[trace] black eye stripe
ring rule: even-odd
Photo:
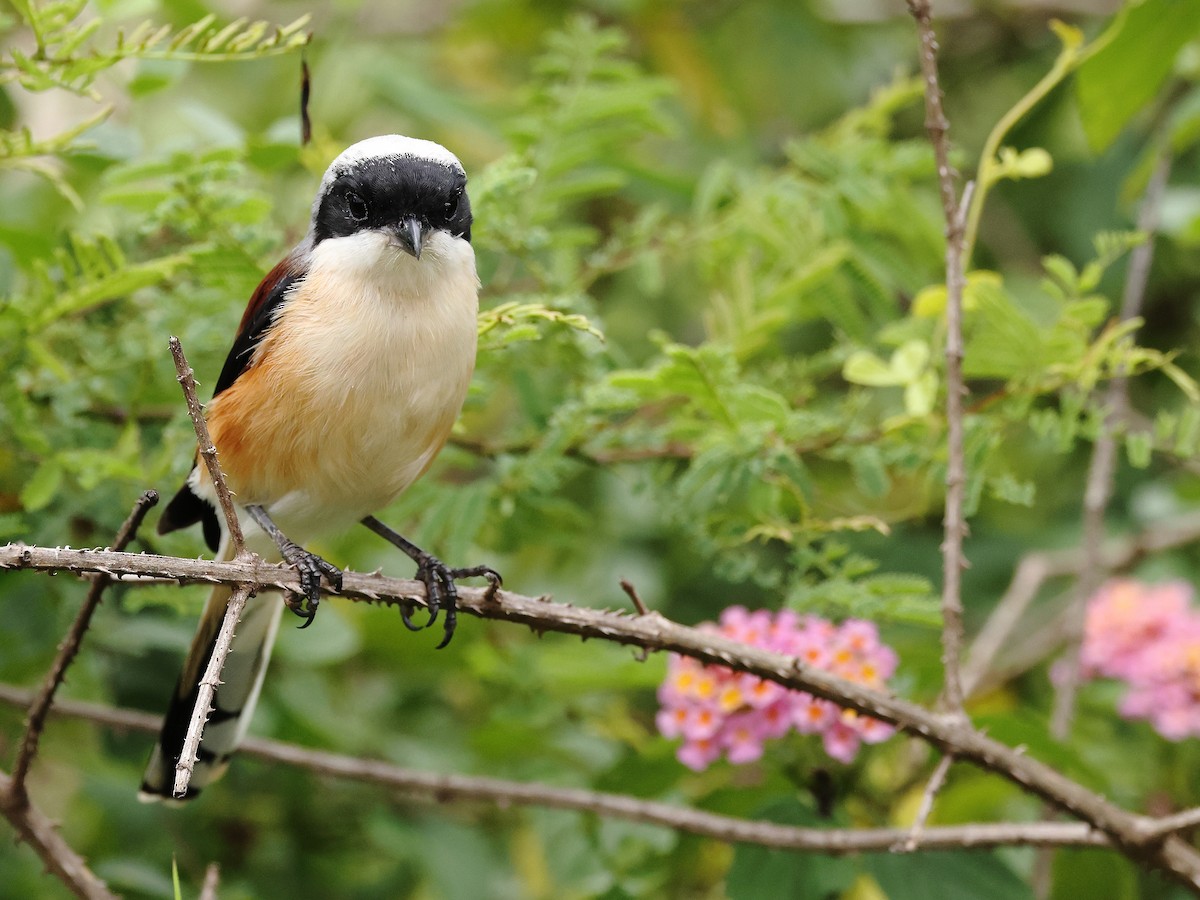
[[[469,241],[472,217],[465,176],[460,171],[429,160],[405,158],[362,161],[337,173],[318,206],[313,223],[315,241],[355,234],[366,229],[386,228],[408,217],[416,218],[427,228],[446,231],[452,235]]]

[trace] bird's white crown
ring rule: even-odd
[[[325,172],[318,194],[323,195],[338,176],[368,161],[409,158],[435,162],[465,173],[463,166],[454,154],[436,142],[395,134],[374,136],[353,144],[336,157]]]

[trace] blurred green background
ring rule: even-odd
[[[165,343],[179,334],[207,396],[249,295],[263,273],[303,235],[318,176],[341,148],[372,133],[399,132],[443,142],[470,173],[484,305],[479,371],[459,430],[427,478],[379,516],[454,565],[493,564],[512,590],[587,606],[627,607],[617,580],[628,577],[655,610],[694,625],[733,603],[873,618],[901,656],[895,691],[931,703],[940,685],[937,606],[944,427],[939,411],[941,318],[914,312],[913,297],[942,278],[941,216],[923,124],[914,28],[901,3],[686,0],[269,3],[126,0],[80,4],[75,23],[100,20],[85,46],[107,47],[146,18],[178,30],[212,12],[219,26],[242,16],[285,24],[310,13],[313,143],[299,147],[299,53],[229,62],[128,58],[69,85],[23,83],[11,59],[35,51],[27,10],[49,17],[73,5],[20,3],[1,11],[0,127],[48,139],[114,107],[79,138],[32,157],[9,145],[0,159],[0,540],[103,546],[143,488],[172,492],[190,467],[193,443]],[[1024,552],[1078,544],[1081,488],[1101,409],[1093,388],[1130,358],[1096,340],[1120,301],[1124,256],[1091,286],[1078,279],[1046,289],[1042,257],[1058,253],[1082,271],[1099,233],[1130,228],[1157,148],[1166,140],[1174,157],[1146,304],[1133,405],[1155,425],[1150,437],[1128,434],[1110,519],[1115,534],[1186,512],[1196,499],[1197,406],[1178,385],[1197,372],[1200,90],[1192,3],[1147,0],[1152,20],[1181,16],[1168,41],[1148,30],[1129,39],[1132,57],[1098,57],[1090,96],[1067,80],[1015,126],[1005,145],[1046,148],[1054,164],[1042,177],[1001,181],[989,193],[973,267],[1000,273],[967,320],[972,382],[968,629],[980,627]],[[209,861],[222,865],[222,897],[1032,897],[1032,850],[833,860],[726,846],[660,829],[565,812],[425,804],[247,759],[184,811],[137,805],[133,798],[150,739],[54,718],[33,772],[32,795],[114,889],[130,897],[169,897],[172,857],[193,897]],[[741,815],[835,826],[908,824],[934,761],[925,747],[897,737],[841,767],[812,740],[787,739],[754,765],[688,772],[652,723],[664,658],[467,619],[446,651],[384,610],[330,601],[307,632],[283,629],[253,733],[419,768],[605,789]],[[1112,685],[1088,686],[1072,741],[1059,745],[1045,735],[1058,640],[1027,641],[1059,622],[1071,586],[1052,583],[970,712],[978,722],[1124,805],[1157,813],[1199,803],[1200,752],[1116,717]],[[971,174],[990,129],[1052,65],[1062,45],[1049,23],[1063,18],[1091,39],[1110,26],[1116,3],[958,4],[940,14],[942,74],[957,166]],[[66,684],[69,696],[161,711],[206,592],[201,588],[112,589]],[[0,581],[0,681],[37,684],[86,587],[70,579],[7,572]],[[1054,897],[1171,897],[1173,890],[1113,854],[1058,853],[1049,884]],[[1037,818],[1040,803],[1003,781],[957,766],[933,816],[936,823]],[[411,566],[363,530],[313,548],[338,565],[408,577]],[[0,844],[0,899],[65,896],[26,848]],[[903,345],[929,347],[932,359],[881,388],[842,377],[854,352],[886,359]],[[1199,558],[1191,548],[1146,560],[1139,574],[1194,579]],[[199,534],[150,535],[139,546],[189,557],[203,551]],[[0,706],[0,760],[14,755],[22,713]],[[810,786],[829,775],[834,811],[823,819]]]

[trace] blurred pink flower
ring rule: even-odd
[[[861,743],[877,743],[894,734],[894,728],[803,692],[788,690],[773,682],[718,666],[704,666],[693,659],[671,654],[666,680],[657,691],[661,707],[655,719],[659,732],[669,739],[684,739],[676,756],[691,769],[702,770],[722,755],[737,765],[761,758],[766,741],[779,738],[793,730],[801,734],[821,734],[826,752],[833,758],[847,763],[853,760]],[[894,672],[899,661],[894,651],[880,642],[875,624],[861,620],[848,620],[839,626],[817,616],[802,616],[788,609],[777,613],[732,606],[723,611],[717,624],[705,623],[700,629],[732,639],[796,657],[801,663],[824,669],[852,681],[880,688]]]
[[[1088,602],[1080,659],[1085,677],[1108,677],[1124,681],[1129,689],[1117,707],[1123,717],[1147,719],[1162,736],[1174,741],[1200,734],[1200,612],[1192,607],[1193,588],[1182,580],[1153,585],[1130,579],[1115,579],[1102,586]]]
[[[854,758],[860,745],[860,739],[856,730],[845,722],[837,721],[823,733],[823,745],[827,754],[834,759],[844,763],[850,763]]]

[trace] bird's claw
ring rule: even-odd
[[[458,597],[456,579],[468,577],[484,577],[490,582],[486,598],[493,599],[502,581],[498,572],[487,566],[479,566],[464,568],[450,568],[429,553],[423,553],[419,559],[416,577],[425,587],[429,618],[424,626],[417,626],[412,622],[409,610],[402,605],[401,616],[406,627],[413,631],[432,626],[436,621],[440,612],[444,611],[444,637],[435,649],[441,649],[449,644],[456,629]]]
[[[341,570],[320,557],[294,544],[281,548],[285,561],[297,570],[301,589],[299,594],[289,594],[285,601],[288,608],[305,622],[298,627],[303,629],[308,627],[314,619],[320,602],[321,579],[324,575],[333,589],[339,592],[342,588],[343,579]]]

